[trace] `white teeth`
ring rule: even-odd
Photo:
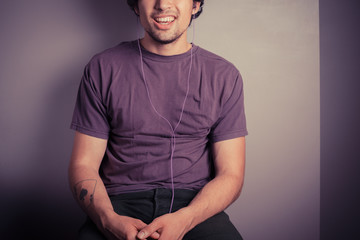
[[[156,21],[160,23],[166,23],[173,22],[174,21],[174,17],[166,17],[162,18],[155,18]]]

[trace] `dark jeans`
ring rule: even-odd
[[[147,224],[151,223],[154,219],[169,212],[171,200],[171,189],[155,189],[153,190],[133,193],[121,194],[116,196],[110,197],[113,206],[116,213],[142,220]],[[221,212],[198,225],[186,234],[183,239],[186,240],[242,240],[241,236],[234,226],[230,221],[228,216],[225,212]],[[104,240],[105,238],[90,219],[87,220],[80,230],[79,235],[79,240]],[[188,205],[198,192],[188,190],[175,189],[175,198],[173,206],[173,212]]]

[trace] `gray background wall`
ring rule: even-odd
[[[242,196],[228,211],[233,221],[246,239],[318,239],[320,222],[320,91],[319,64],[319,11],[318,0],[277,0],[273,1],[249,0],[240,1],[228,0],[225,5],[212,1],[206,2],[204,14],[196,22],[195,43],[223,56],[234,63],[241,70],[245,84],[246,110],[249,128],[246,181]],[[0,218],[3,235],[24,236],[41,239],[48,238],[48,233],[56,233],[55,239],[71,239],[84,216],[73,201],[67,186],[66,170],[70,155],[73,133],[68,129],[78,85],[84,65],[94,53],[116,44],[136,37],[136,20],[123,1],[103,1],[87,0],[73,1],[39,0],[29,1],[13,0],[1,2],[0,15],[0,125],[2,134],[0,140],[0,206],[1,214]]]
[[[246,239],[319,239],[320,173],[320,98],[318,1],[311,0],[301,1],[278,0],[274,1],[235,0],[220,4],[216,1],[208,1],[206,10],[196,26],[197,31],[196,42],[202,46],[220,54],[235,64],[243,75],[245,86],[246,110],[249,132],[247,139],[247,164],[245,184],[241,198],[228,210],[234,222]]]

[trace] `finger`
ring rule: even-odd
[[[157,230],[159,230],[160,226],[159,227],[155,220],[154,222],[153,222],[144,228],[140,230],[138,234],[137,233],[137,238],[141,239],[145,239],[154,234],[155,234],[156,237],[158,233],[157,234]],[[157,239],[159,237],[155,238]]]
[[[160,238],[160,234],[157,232],[152,233],[150,236],[152,239],[159,239]]]
[[[179,231],[179,232],[174,229],[164,228],[160,236],[157,240],[164,240],[175,239],[180,240],[184,237],[186,232],[182,231],[184,232]]]

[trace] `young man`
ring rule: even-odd
[[[69,171],[70,184],[76,199],[89,218],[80,232],[80,239],[158,239],[163,240],[184,239],[229,240],[242,238],[223,211],[239,196],[244,176],[246,126],[243,103],[242,79],[237,69],[230,63],[215,55],[187,42],[187,29],[192,19],[199,15],[203,0],[141,0],[128,2],[133,8],[145,30],[144,38],[137,41],[122,43],[95,56],[86,67],[80,86],[71,127],[76,131]]]

